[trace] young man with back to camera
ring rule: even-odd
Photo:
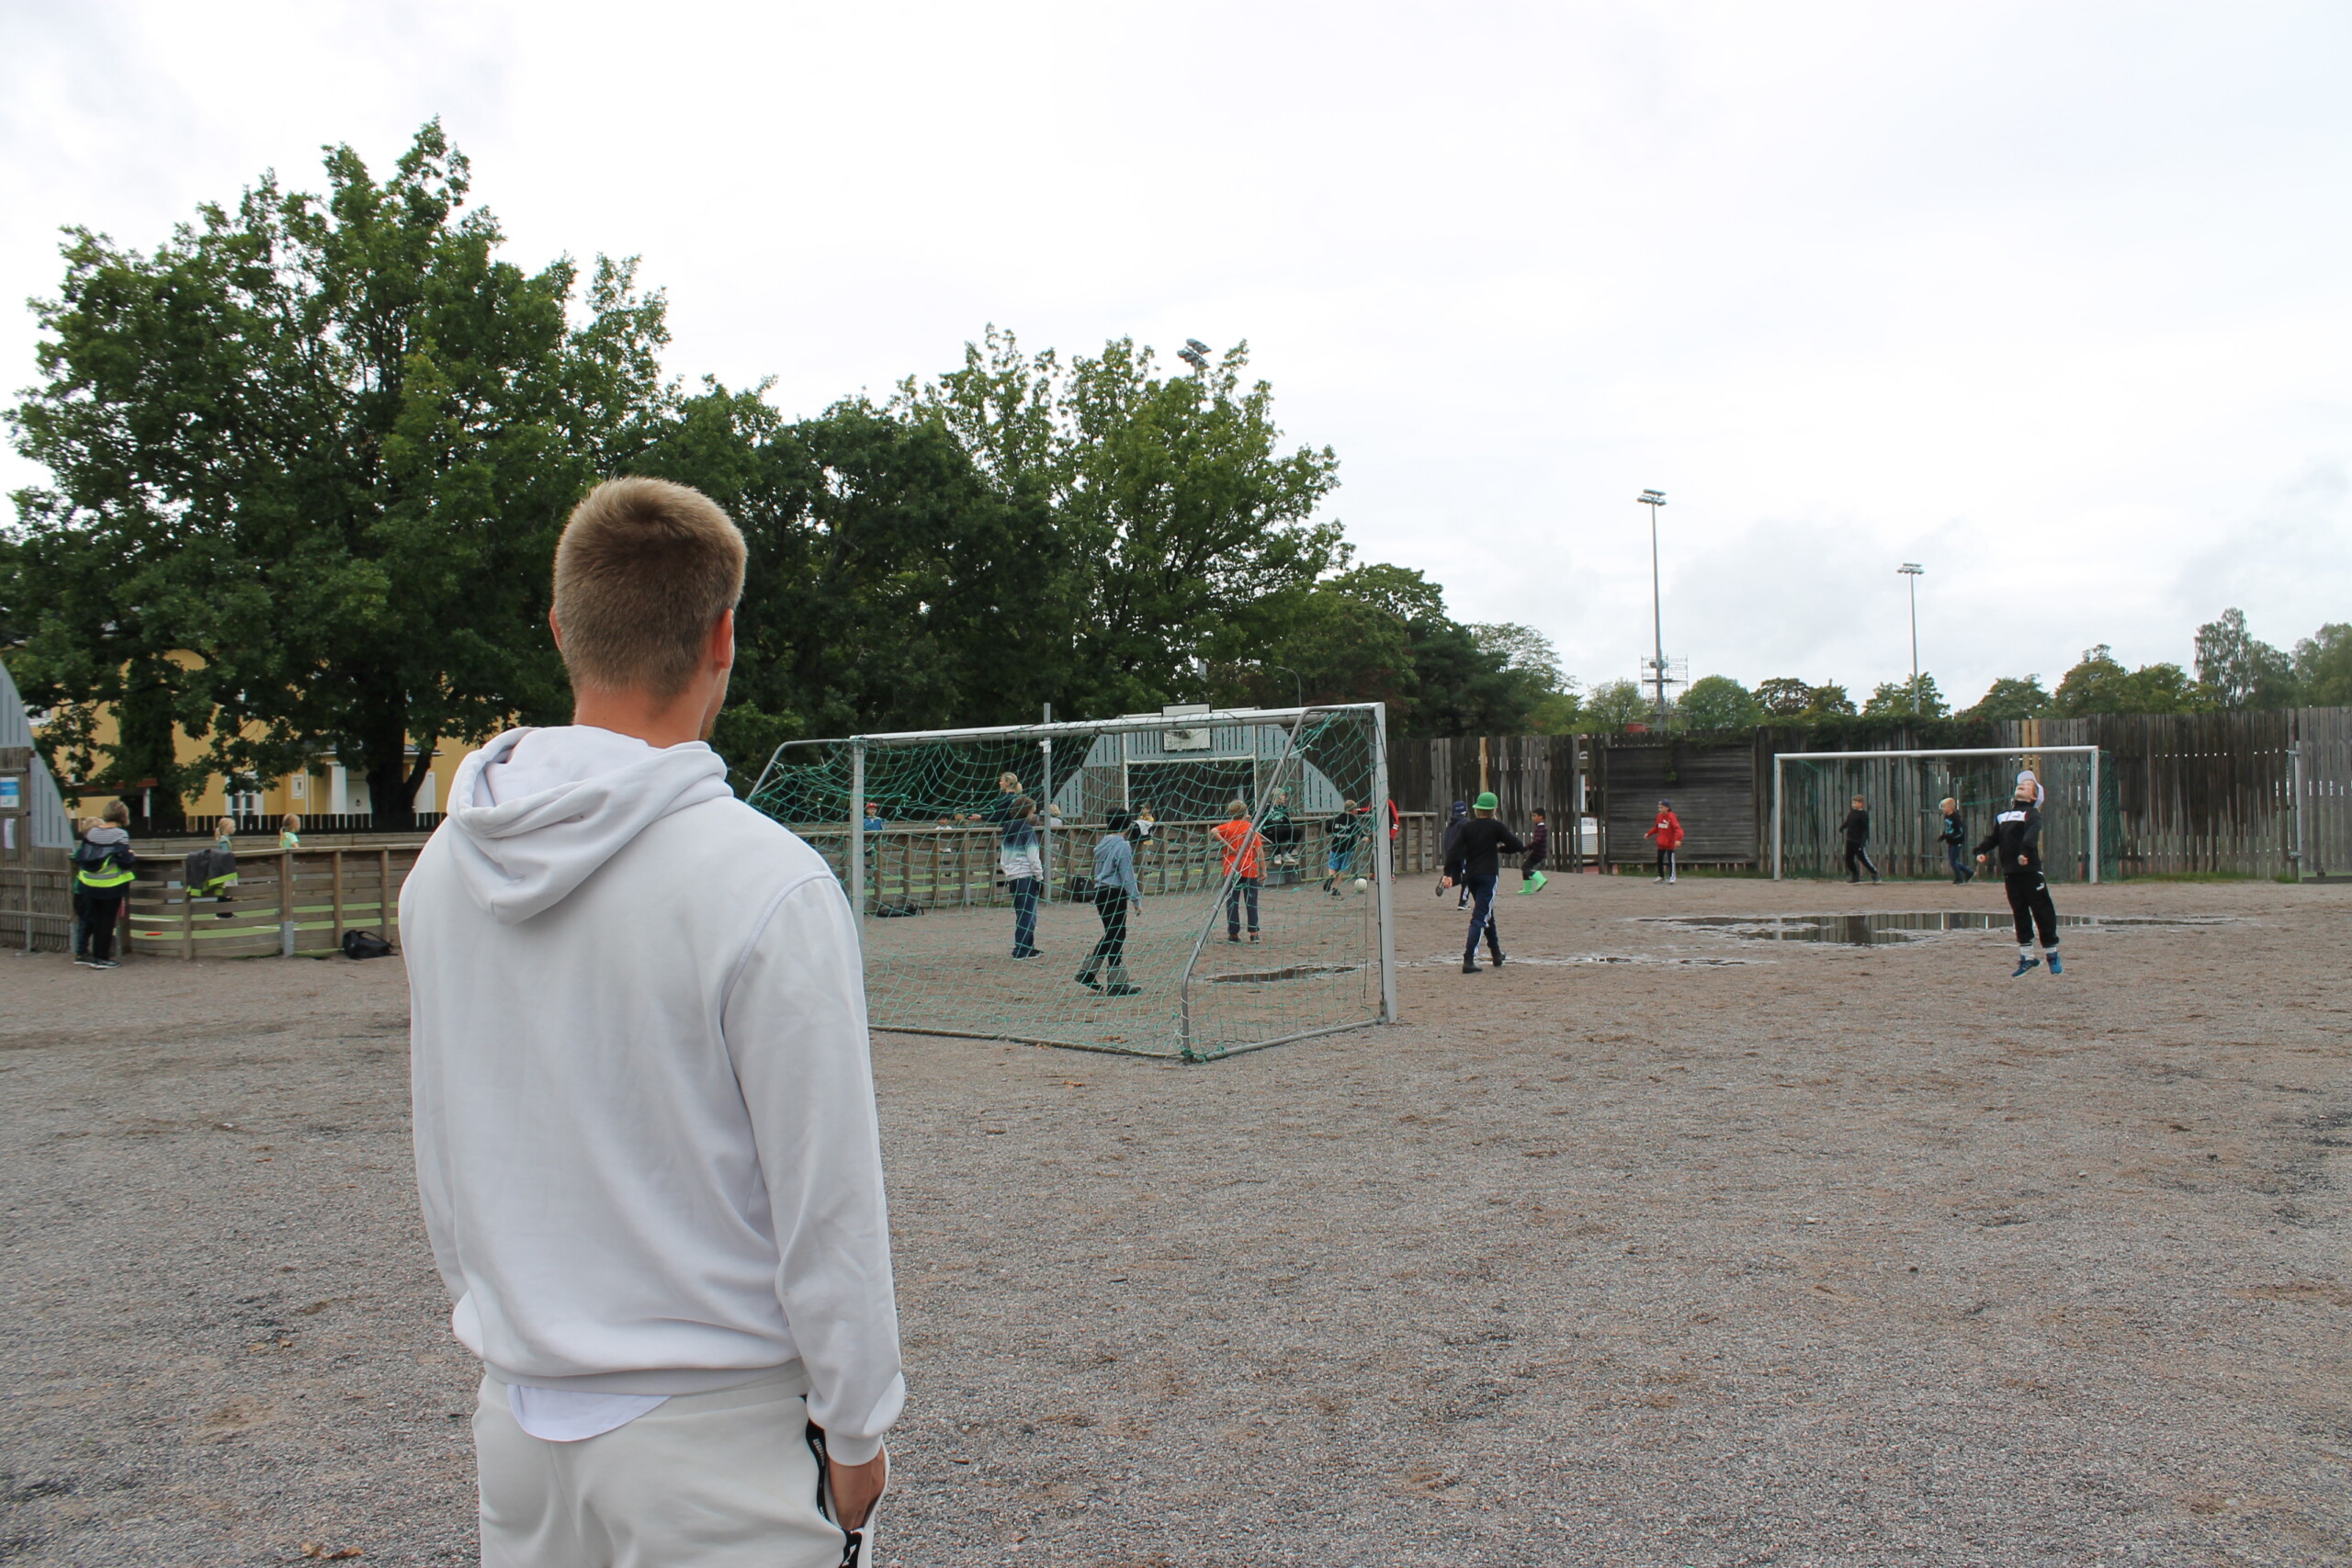
[[[401,918],[411,987],[414,1135],[424,1217],[458,1339],[484,1363],[474,1417],[484,1568],[761,1568],[856,1562],[888,1474],[882,1439],[904,1403],[857,931],[839,881],[814,850],[732,796],[722,761],[704,744],[727,692],[744,558],[742,536],[717,504],[684,486],[633,478],[602,484],[576,507],[557,547],[552,626],[575,692],[572,725],[502,734],[460,767],[442,824],[402,889]]]
[[[2019,956],[2011,978],[2022,976],[2046,959],[2050,974],[2062,976],[2057,916],[2048,889],[2039,843],[2041,818],[2036,803],[2037,786],[2030,774],[2022,774],[2010,806],[1996,816],[1991,831],[1977,847],[1976,862],[1985,863],[1988,854],[1996,855],[2014,919]],[[2042,957],[2036,958],[2032,945],[2039,928]]]
[[[1476,959],[1477,945],[1483,933],[1494,966],[1500,967],[1505,961],[1492,911],[1502,853],[1523,854],[1527,849],[1494,814],[1499,804],[1496,794],[1487,791],[1476,797],[1473,816],[1463,821],[1451,840],[1442,887],[1461,886],[1470,894],[1472,908],[1462,973],[1480,974]]]

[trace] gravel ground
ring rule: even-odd
[[[2069,975],[2009,981],[2006,937],[1975,931],[1880,949],[1751,942],[1640,917],[1993,908],[1998,890],[1566,878],[1501,908],[1514,963],[1473,979],[1453,971],[1459,917],[1410,884],[1399,895],[1407,1024],[1194,1066],[927,1037],[876,1037],[911,1386],[882,1561],[1123,1564],[2313,1563],[2352,1562],[2352,1420],[2344,1176],[2352,888],[2183,884],[2060,891],[2066,913],[2233,916],[2225,926],[2075,930]],[[249,1564],[356,1550],[369,1564],[470,1561],[469,1386],[415,1217],[406,1147],[403,979],[398,961],[144,962],[102,976],[46,957],[0,959],[0,1558],[36,1563]]]

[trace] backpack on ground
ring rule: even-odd
[[[345,932],[342,942],[342,950],[346,957],[356,960],[371,959],[390,955],[393,951],[390,943],[372,931],[354,930]]]

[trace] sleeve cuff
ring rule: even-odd
[[[826,1450],[830,1459],[847,1466],[856,1466],[869,1462],[882,1451],[885,1440],[881,1436],[857,1437],[829,1432],[826,1436]]]

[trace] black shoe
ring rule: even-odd
[[[1465,957],[1461,972],[1466,975],[1474,975],[1481,972],[1480,968],[1474,957]]]
[[[1015,951],[1011,956],[1016,960],[1024,960],[1044,956],[1044,950],[1035,948],[1023,951]]]
[[[1090,975],[1081,974],[1074,977],[1076,982],[1089,988],[1099,992],[1102,988],[1098,982]]]
[[[1505,964],[1506,959],[1503,953],[1498,952],[1492,953],[1489,962],[1493,967],[1499,968]]]
[[[1140,995],[1143,987],[1128,983],[1120,983],[1103,988],[1107,995],[1121,997]]]
[[[1238,931],[1228,933],[1227,939],[1228,942],[1237,943],[1240,942],[1240,937]]]

